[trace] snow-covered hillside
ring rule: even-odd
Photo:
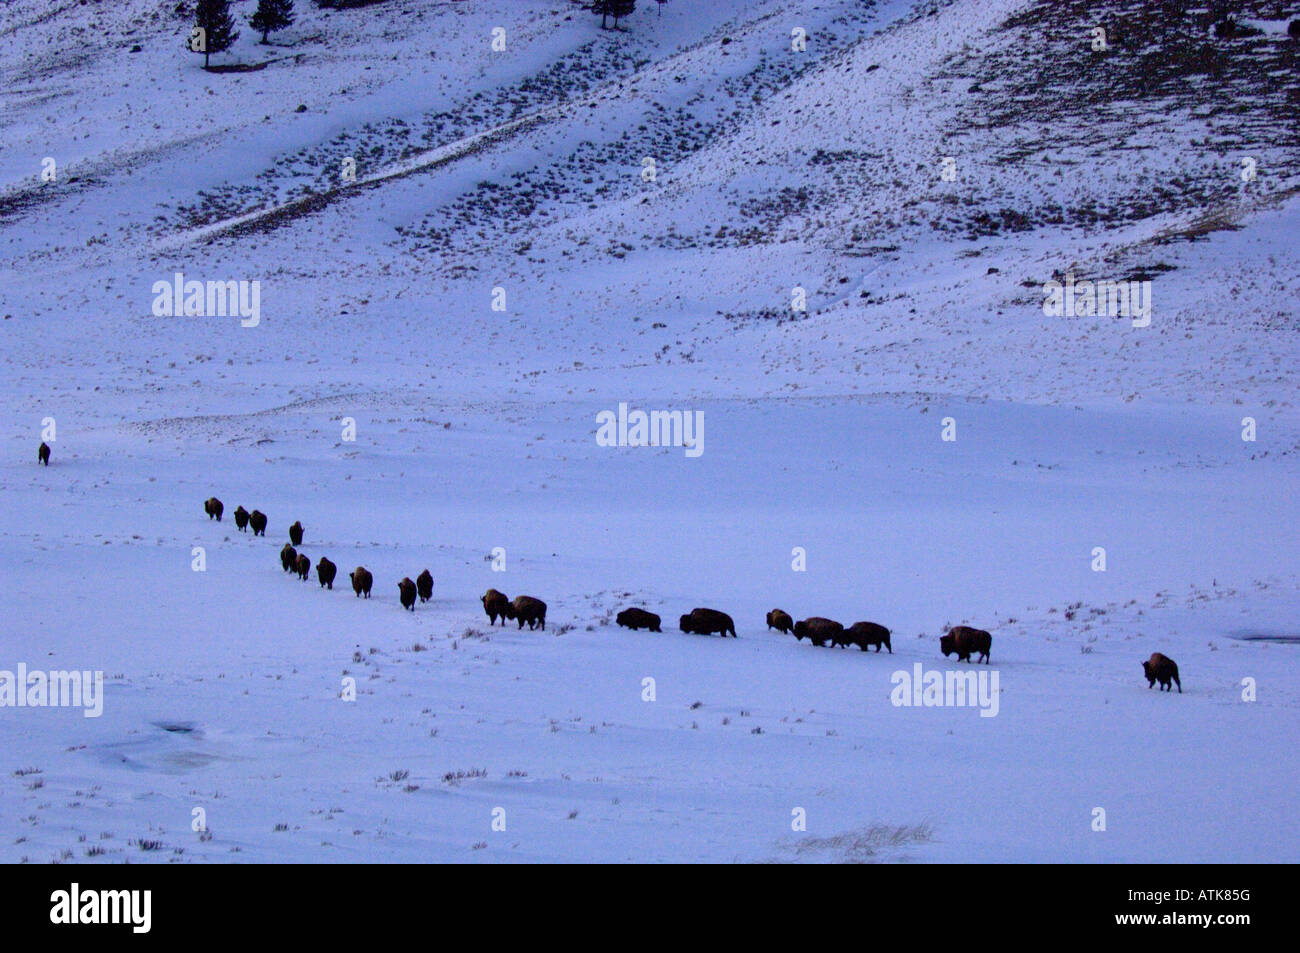
[[[0,861],[1288,861],[1300,846],[1293,804],[1300,736],[1300,412],[1300,75],[1288,4],[1045,0],[674,0],[643,4],[615,33],[571,0],[396,0],[335,12],[298,0],[296,23],[264,44],[246,22],[256,3],[235,0],[242,37],[206,71],[183,47],[192,19],[174,0],[15,0],[0,7],[0,386],[10,422],[0,463],[0,701],[6,671],[103,671],[103,711],[0,706]],[[939,636],[958,623],[990,630],[997,707],[896,705],[901,677],[968,669],[939,653]],[[602,446],[597,415],[620,407],[703,415],[699,448]],[[765,626],[769,609],[891,628],[892,654],[815,647]],[[176,278],[258,284],[255,315],[159,315],[159,290]],[[1047,314],[1045,285],[1071,280],[1143,286],[1150,315]],[[478,597],[490,587],[547,601],[546,631],[489,626]],[[280,571],[279,552],[295,519],[307,528],[301,552],[341,568],[333,592]],[[731,614],[737,640],[680,633],[677,618],[700,605]],[[1178,661],[1182,693],[1149,690],[1139,665],[1157,651]],[[403,612],[396,583],[430,569],[434,599]],[[663,633],[619,629],[613,616],[633,604],[663,615]],[[237,505],[270,516],[265,539],[235,530]],[[373,599],[354,598],[346,574],[360,564],[375,574]],[[1244,29],[1225,39],[1213,27],[1229,12]],[[202,511],[214,494],[226,504],[219,524]]]

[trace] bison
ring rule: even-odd
[[[363,567],[358,566],[350,575],[355,596],[361,597],[364,593],[365,598],[369,599],[373,582],[373,577],[371,573]]]
[[[280,557],[283,571],[288,572],[296,571],[297,554],[294,548],[291,544],[286,543],[280,553]]]
[[[545,631],[546,603],[531,596],[522,595],[515,598],[511,604],[511,612],[510,617],[518,621],[521,630],[526,622],[531,630],[540,625],[541,629]]]
[[[415,582],[419,597],[422,602],[426,602],[430,600],[432,596],[434,580],[427,568],[420,573]]]
[[[416,584],[408,577],[405,577],[398,583],[401,605],[406,609],[413,612],[417,594]]]
[[[242,532],[246,530],[249,522],[250,515],[241,504],[234,512],[234,519],[238,530]]]
[[[1300,19],[1289,22],[1288,31],[1288,35],[1294,39],[1300,39]]]
[[[303,581],[307,581],[311,564],[309,559],[305,554],[299,553],[296,559],[296,571],[299,577]]]
[[[204,509],[210,520],[214,518],[218,521],[221,521],[224,508],[222,502],[218,499],[214,497],[204,501]]]
[[[717,633],[725,638],[729,634],[733,637],[737,637],[733,621],[731,617],[725,613],[707,608],[695,608],[687,615],[680,616],[679,627],[682,632],[706,635]]]
[[[264,536],[268,522],[267,516],[258,510],[254,510],[249,516],[249,524],[253,531],[255,536],[259,535]]]
[[[959,661],[970,661],[972,653],[978,653],[983,657],[978,660],[988,664],[991,647],[991,634],[987,631],[965,626],[956,626],[940,639],[941,652],[946,657],[955,651]]]
[[[625,627],[634,630],[645,628],[652,632],[661,632],[661,620],[660,616],[643,609],[633,607],[619,612],[616,618],[616,624],[621,627]]]
[[[491,626],[500,617],[503,626],[506,619],[512,616],[513,608],[507,596],[491,587],[481,598],[486,613],[489,617]]]
[[[38,449],[38,464],[42,464],[48,467],[51,453],[51,448],[43,441]]]
[[[295,546],[299,546],[302,544],[304,529],[302,525],[299,521],[295,521],[295,523],[289,527],[289,535],[291,543]]]
[[[878,654],[882,645],[892,654],[892,647],[890,641],[890,630],[878,624],[864,621],[859,621],[850,626],[845,633],[846,643],[858,645],[862,651],[866,651],[868,647],[874,645]]]
[[[812,617],[795,623],[793,631],[797,641],[807,637],[814,646],[823,647],[829,640],[833,645],[843,641],[844,628],[841,623],[822,617]]]
[[[336,565],[326,557],[321,557],[317,564],[317,573],[320,586],[332,590],[332,584],[336,576],[337,569]]]
[[[1155,652],[1148,661],[1141,662],[1149,689],[1158,681],[1162,691],[1172,691],[1171,682],[1177,684],[1179,693],[1181,693],[1181,684],[1177,665],[1174,661],[1161,653]]]
[[[767,626],[769,630],[774,629],[785,634],[790,634],[793,630],[794,623],[792,617],[787,613],[779,609],[773,609],[767,613],[766,618]]]

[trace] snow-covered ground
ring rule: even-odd
[[[0,9],[5,148],[0,156],[0,389],[10,422],[0,469],[0,669],[103,671],[103,711],[0,707],[0,861],[1289,861],[1297,856],[1300,717],[1299,418],[1300,171],[1298,50],[1265,4],[1241,5],[1260,35],[1216,42],[1200,12],[1153,25],[1146,4],[745,0],[643,4],[617,35],[567,0],[397,1],[332,13],[300,1],[298,22],[262,47],[251,29],[212,62],[265,68],[209,74],[180,47],[190,23],[161,0],[86,5],[16,0]],[[967,670],[937,649],[948,625],[990,629],[997,708],[897,706],[896,675]],[[1150,281],[1151,319],[1044,315],[1044,282],[1063,277]],[[599,446],[597,415],[620,407],[703,414],[703,449]],[[155,282],[186,279],[260,282],[260,318],[153,315]],[[764,626],[770,608],[889,626],[893,654],[813,647]],[[546,632],[489,626],[478,599],[489,586],[549,603]],[[302,552],[340,566],[333,592],[281,572],[278,552],[294,519],[307,527]],[[677,617],[701,605],[732,614],[738,640],[679,633]],[[1179,663],[1183,693],[1149,691],[1138,663],[1160,650]],[[435,598],[403,612],[396,582],[430,569]],[[663,615],[663,633],[618,629],[612,617],[631,604]],[[236,505],[269,514],[266,539],[235,531]],[[346,574],[359,564],[375,573],[374,598],[354,599]],[[56,428],[50,467],[34,462],[47,417]],[[1111,50],[1089,48],[1094,23],[1110,26]],[[222,523],[203,516],[210,495],[225,501]]]

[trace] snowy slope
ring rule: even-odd
[[[333,13],[299,2],[299,22],[263,47],[250,29],[213,64],[262,68],[204,74],[173,2],[15,3],[0,8],[5,147],[0,165],[0,384],[11,423],[0,468],[1,668],[103,670],[105,712],[1,708],[0,859],[103,861],[1287,861],[1300,844],[1292,803],[1300,689],[1296,515],[1300,158],[1295,43],[1271,4],[1239,5],[1260,35],[1219,42],[1209,12],[1179,4],[738,0],[639,9],[617,35],[566,0],[401,1]],[[938,653],[938,635],[958,622],[992,630],[999,712],[893,705],[894,673],[966,668]],[[1152,321],[1044,315],[1043,283],[1064,276],[1151,280]],[[619,406],[704,413],[704,452],[597,445],[596,416]],[[188,278],[261,282],[261,318],[153,316],[153,286],[180,271]],[[893,654],[821,649],[765,629],[772,607],[891,628]],[[547,632],[489,627],[477,598],[489,586],[549,602]],[[342,569],[333,593],[280,572],[278,552],[294,519],[308,527],[303,551]],[[681,634],[677,616],[710,605],[736,618],[736,641]],[[1159,650],[1178,660],[1183,693],[1150,692],[1137,664]],[[395,583],[430,568],[435,599],[403,613]],[[663,634],[619,630],[612,616],[635,603],[664,616]],[[230,514],[240,504],[271,516],[265,540],[236,532]],[[354,599],[345,574],[359,564],[375,573],[374,598]],[[58,425],[49,469],[33,462],[45,417]],[[1111,50],[1089,48],[1094,24],[1107,25]],[[206,520],[202,500],[225,500],[224,522]],[[211,838],[190,830],[195,807],[205,811]]]

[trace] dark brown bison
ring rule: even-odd
[[[361,597],[364,593],[365,598],[369,599],[373,582],[373,577],[371,573],[363,567],[359,566],[350,575],[355,596]]]
[[[242,532],[245,531],[249,523],[250,515],[241,504],[234,512],[234,519],[238,530]]]
[[[221,521],[224,508],[222,502],[218,499],[214,497],[204,501],[204,512],[208,515],[210,520],[214,518],[218,521]]]
[[[307,581],[311,564],[309,559],[305,554],[299,553],[296,559],[296,572],[301,580]]]
[[[249,524],[253,531],[255,536],[259,535],[264,536],[268,522],[267,516],[258,510],[254,510],[249,516]]]
[[[1226,39],[1232,39],[1238,36],[1239,30],[1235,21],[1230,18],[1226,18],[1215,23],[1213,27],[1213,33],[1217,38]]]
[[[680,616],[679,627],[682,632],[706,635],[716,633],[725,638],[729,634],[733,637],[737,637],[733,621],[731,617],[725,613],[707,608],[695,608],[687,615]]]
[[[280,553],[280,557],[283,571],[288,572],[296,571],[297,553],[291,544],[286,543]]]
[[[426,602],[430,600],[432,596],[434,580],[427,568],[420,573],[416,580],[417,591],[421,601]]]
[[[890,641],[890,632],[887,628],[872,622],[861,621],[855,623],[846,630],[845,635],[846,643],[858,645],[862,651],[866,651],[868,647],[874,645],[878,654],[882,645],[892,654],[892,647]]]
[[[1288,35],[1294,39],[1300,39],[1300,19],[1291,21],[1288,27]]]
[[[645,628],[652,632],[661,632],[661,617],[644,609],[635,607],[626,609],[618,613],[616,620],[616,625],[634,630]]]
[[[792,617],[787,613],[779,609],[775,609],[768,612],[766,616],[766,622],[769,630],[774,629],[785,634],[789,634],[793,631],[794,623]]]
[[[793,631],[797,641],[807,637],[814,646],[822,647],[829,641],[833,645],[843,641],[844,628],[841,623],[822,617],[811,617],[795,623]]]
[[[51,453],[51,448],[43,441],[38,449],[38,464],[42,464],[48,467]]]
[[[291,543],[295,546],[301,546],[303,539],[304,529],[299,521],[295,521],[295,523],[289,527],[289,535]]]
[[[486,613],[490,620],[490,625],[495,624],[499,616],[503,626],[506,619],[512,616],[513,608],[507,596],[491,587],[481,598]]]
[[[541,629],[545,631],[546,603],[531,596],[517,596],[511,604],[511,613],[510,617],[518,621],[521,630],[526,622],[531,630],[540,625]]]
[[[970,661],[972,653],[978,653],[983,657],[978,660],[988,664],[991,647],[991,634],[987,631],[965,626],[957,626],[950,629],[947,635],[941,636],[940,643],[941,652],[946,657],[955,651],[959,661]]]
[[[332,590],[332,584],[336,576],[337,570],[336,565],[326,557],[321,557],[317,564],[317,573],[320,586]]]
[[[406,609],[413,612],[417,596],[417,590],[416,585],[409,577],[405,577],[398,583],[401,605]]]
[[[1171,682],[1177,684],[1179,693],[1181,693],[1181,684],[1177,665],[1174,661],[1161,653],[1153,653],[1148,661],[1141,662],[1150,689],[1158,680],[1162,691],[1172,691]]]

